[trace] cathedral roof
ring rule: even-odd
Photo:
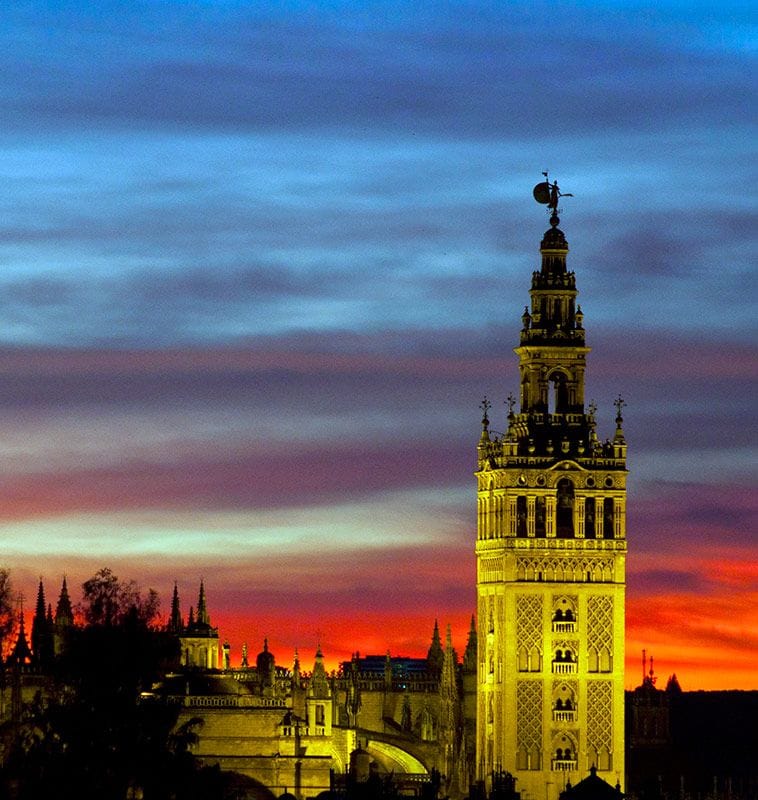
[[[566,788],[560,795],[560,800],[620,800],[625,797],[618,784],[615,787],[608,783],[597,775],[597,770],[594,766],[590,768],[590,775],[572,787],[569,782]]]

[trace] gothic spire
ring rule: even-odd
[[[40,577],[38,588],[36,607],[32,623],[31,640],[31,648],[34,656],[34,660],[37,665],[47,665],[52,658],[53,651],[51,626],[48,619],[44,591],[43,582]]]
[[[26,635],[25,630],[25,624],[23,610],[23,601],[19,601],[18,622],[18,634],[16,642],[8,660],[15,666],[20,667],[30,664],[32,660],[32,655]]]
[[[438,623],[438,619],[435,619],[433,632],[432,641],[427,654],[427,664],[430,672],[439,674],[443,667],[444,653],[441,642]]]
[[[313,698],[325,699],[330,697],[330,691],[326,672],[323,661],[323,654],[321,648],[320,641],[319,643],[315,658],[314,665],[309,685],[309,696]]]
[[[55,616],[55,623],[59,626],[69,626],[73,625],[74,619],[72,606],[67,587],[67,583],[65,575],[63,577],[61,590],[57,604]]]
[[[466,646],[463,659],[463,671],[476,673],[477,645],[477,634],[474,614],[471,615],[470,627]]]
[[[180,633],[183,628],[183,622],[180,609],[180,603],[177,584],[175,580],[172,598],[171,611],[168,626],[168,631],[174,633]]]
[[[196,616],[196,624],[210,625],[210,619],[207,611],[204,586],[203,580],[201,578]]]

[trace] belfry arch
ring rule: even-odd
[[[562,370],[555,370],[548,376],[547,407],[548,414],[564,414],[568,412],[570,403],[569,392],[569,376]]]
[[[575,499],[573,482],[567,478],[562,478],[557,485],[556,508],[556,535],[560,538],[574,538],[574,505]]]

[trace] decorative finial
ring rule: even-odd
[[[547,171],[543,171],[544,181],[536,185],[533,190],[533,195],[536,201],[541,204],[546,205],[551,214],[550,222],[553,227],[557,227],[560,221],[558,214],[558,202],[560,197],[573,197],[573,193],[561,193],[556,180],[551,184],[549,181]]]
[[[529,312],[528,306],[524,306],[524,311],[522,315],[522,329],[525,331],[529,330],[531,323],[531,316]]]
[[[485,395],[482,401],[478,407],[483,410],[482,424],[484,429],[487,429],[489,424],[488,412],[491,407],[491,403]]]
[[[623,408],[627,406],[621,395],[619,394],[618,398],[614,401],[614,405],[617,411],[616,422],[618,426],[623,422],[622,411]]]
[[[591,401],[588,408],[589,412],[589,416],[594,420],[597,410],[597,406],[594,400],[591,400]]]
[[[512,391],[508,396],[505,401],[508,407],[508,417],[509,419],[513,417],[513,410],[516,403],[515,397],[514,397]]]

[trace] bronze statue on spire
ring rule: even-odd
[[[548,178],[548,171],[543,171],[544,181],[537,184],[533,190],[533,195],[536,201],[541,204],[546,205],[551,214],[551,223],[554,227],[559,223],[558,212],[558,206],[559,198],[564,197],[573,197],[573,194],[561,192],[556,180],[551,184]]]

